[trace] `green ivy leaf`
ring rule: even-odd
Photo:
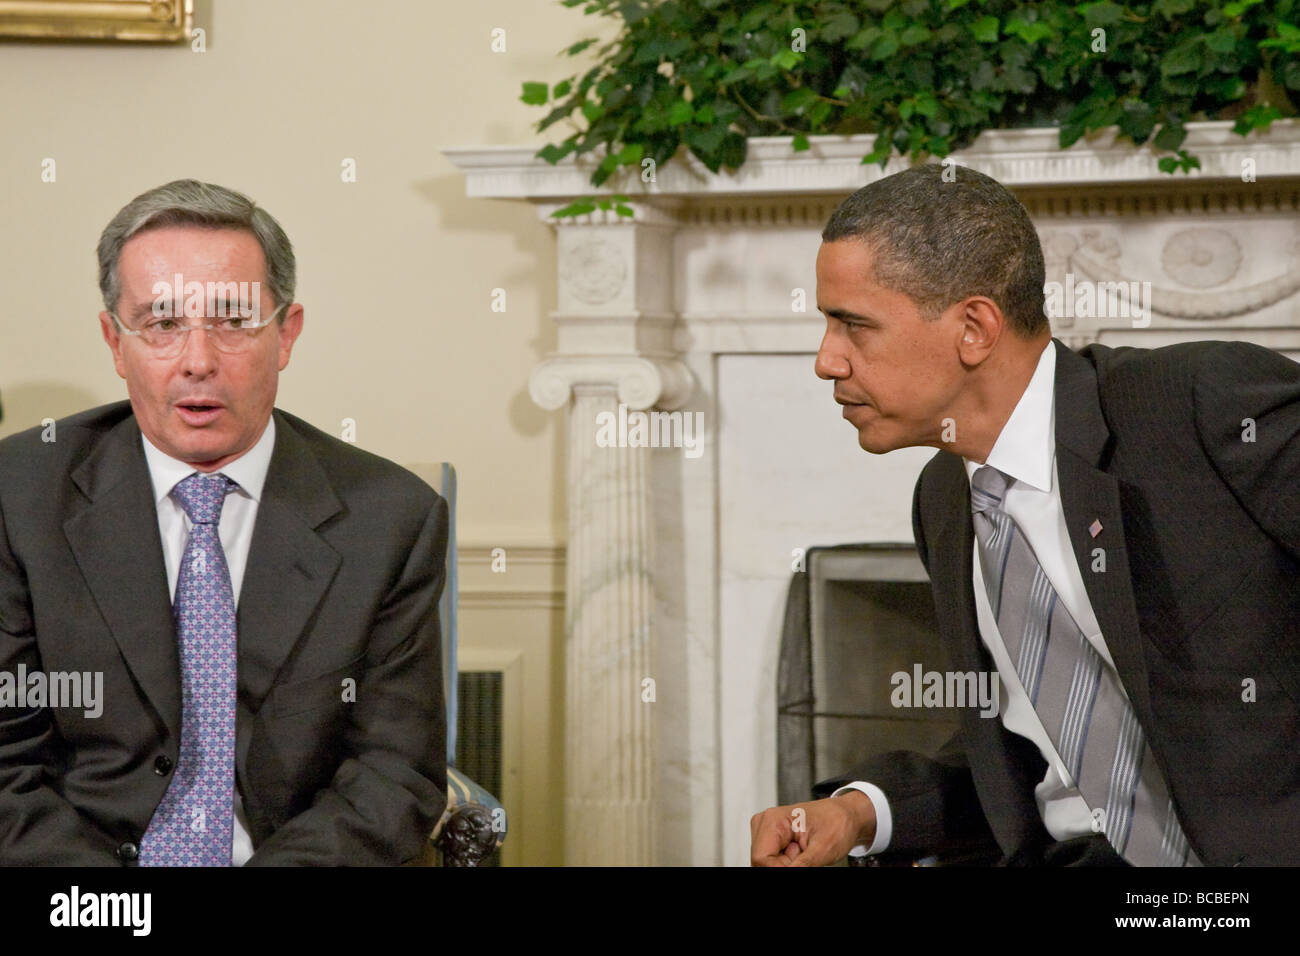
[[[726,126],[720,124],[716,124],[706,129],[691,128],[686,131],[686,140],[689,145],[704,153],[713,153],[718,149],[727,132]]]
[[[747,141],[745,136],[730,131],[724,137],[718,151],[722,165],[730,169],[737,169],[744,164],[747,154]]]
[[[992,43],[997,41],[999,21],[995,16],[985,16],[971,24],[971,31],[977,41],[981,43]]]
[[[801,87],[791,91],[782,98],[781,107],[785,112],[794,113],[800,113],[819,99],[816,91],[805,87]]]
[[[1242,13],[1263,1],[1261,0],[1239,0],[1239,2],[1234,2],[1226,4],[1223,8],[1222,12],[1225,17],[1234,18],[1240,17]]]
[[[540,82],[525,82],[522,84],[523,90],[520,99],[527,105],[545,105],[548,101],[548,84]]]
[[[847,50],[863,50],[873,46],[883,33],[879,26],[873,25],[866,27],[853,36],[845,45]]]
[[[1086,26],[1090,28],[1108,26],[1119,22],[1123,16],[1124,8],[1107,0],[1100,2],[1077,6],[1077,11],[1084,14]]]
[[[1286,22],[1278,22],[1277,27],[1278,36],[1259,42],[1260,48],[1279,48],[1291,53],[1300,52],[1300,28]]]
[[[555,211],[551,215],[555,218],[562,218],[583,215],[593,212],[596,208],[595,204],[589,199],[581,199],[573,202]]]
[[[931,37],[931,33],[930,29],[922,24],[916,23],[906,28],[902,33],[899,39],[902,46],[913,46],[922,43]]]
[[[793,151],[799,152],[808,150],[810,146],[808,139],[804,134],[800,133],[794,135],[792,142]]]
[[[1283,64],[1281,71],[1281,77],[1283,84],[1287,89],[1296,90],[1300,90],[1300,60],[1290,59]]]
[[[1045,23],[1038,21],[1030,23],[1018,17],[1010,20],[1004,25],[1004,32],[1018,37],[1031,45],[1035,44],[1040,40],[1052,37],[1052,29]]]
[[[1244,112],[1236,121],[1233,128],[1234,132],[1244,136],[1255,130],[1267,130],[1273,120],[1281,118],[1281,113],[1275,106],[1264,104],[1257,104]]]
[[[1156,121],[1156,113],[1149,104],[1139,101],[1126,101],[1123,105],[1122,112],[1117,121],[1120,131],[1136,144],[1145,143],[1153,131]]]
[[[1183,127],[1166,123],[1155,136],[1154,145],[1161,150],[1173,151],[1179,149],[1186,137],[1187,131]]]
[[[597,42],[599,42],[598,38],[586,38],[573,44],[563,52],[570,56],[575,56],[581,53]]]
[[[834,14],[827,18],[818,35],[823,42],[834,42],[853,35],[859,31],[860,21],[854,13],[844,10]]]
[[[877,136],[872,151],[863,157],[862,164],[880,163],[883,167],[892,154],[892,132],[887,130],[882,132]]]
[[[1160,68],[1163,76],[1173,76],[1196,71],[1202,66],[1203,58],[1199,46],[1199,38],[1176,47],[1162,58]]]
[[[1236,43],[1236,38],[1230,29],[1221,28],[1205,37],[1205,46],[1215,53],[1228,53],[1234,50]]]
[[[568,149],[552,144],[547,144],[534,155],[553,165],[559,162],[566,154],[572,150],[571,144]]]
[[[1084,124],[1080,123],[1066,123],[1061,126],[1058,138],[1058,144],[1061,149],[1067,149],[1081,138],[1085,134],[1086,128]]]
[[[1219,85],[1219,94],[1224,100],[1231,101],[1238,100],[1245,96],[1248,88],[1246,83],[1238,76],[1231,76],[1223,79]]]
[[[892,34],[885,34],[877,41],[870,54],[870,59],[878,61],[883,60],[887,60],[895,55],[899,48],[899,44]]]
[[[694,109],[691,103],[684,100],[678,100],[673,103],[668,112],[667,117],[667,125],[671,127],[679,126],[690,121],[694,115]]]
[[[772,66],[785,70],[792,70],[802,62],[804,54],[789,49],[783,49],[771,57],[770,62]]]

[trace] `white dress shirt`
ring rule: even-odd
[[[227,495],[222,509],[218,533],[230,573],[234,604],[237,608],[258,508],[268,471],[275,440],[275,423],[271,416],[258,443],[238,458],[218,470],[239,484],[239,488]],[[174,603],[180,565],[192,524],[182,507],[170,494],[176,484],[197,471],[191,465],[167,456],[141,434],[152,483],[170,593]],[[237,780],[234,790],[234,816],[232,865],[241,866],[252,856],[252,847]]]
[[[1041,355],[1032,378],[996,440],[986,463],[1012,478],[1001,505],[1020,528],[1067,611],[1113,672],[1115,666],[1102,636],[1074,554],[1061,501],[1055,458],[1055,389],[1056,352],[1051,341]],[[980,637],[990,653],[1001,682],[1000,717],[1006,729],[1027,738],[1037,746],[1047,764],[1046,774],[1034,792],[1044,827],[1056,841],[1094,833],[1091,811],[1064,765],[1016,673],[990,607],[980,565],[978,540],[974,545],[972,579]],[[877,854],[888,848],[893,826],[886,796],[879,788],[858,780],[834,794],[857,788],[868,795],[877,811],[877,833],[871,847],[855,846],[849,855]],[[968,480],[982,464],[963,458]],[[1075,516],[1074,520],[1091,521],[1091,516]]]

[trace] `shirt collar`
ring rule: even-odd
[[[269,468],[275,440],[275,422],[272,414],[257,443],[241,456],[221,468],[220,472],[238,483],[240,491],[259,503]],[[159,450],[141,431],[141,436],[153,486],[156,506],[169,495],[176,484],[197,471],[192,465],[169,456]]]
[[[1050,339],[1040,356],[1033,376],[994,443],[986,463],[1010,477],[1045,492],[1052,491],[1054,453],[1054,390],[1056,363],[1056,352]],[[981,465],[977,462],[963,458],[969,479]]]

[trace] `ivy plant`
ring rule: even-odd
[[[613,41],[586,38],[561,52],[573,58],[596,46],[596,64],[555,84],[524,82],[521,101],[550,110],[536,125],[543,132],[566,122],[569,134],[536,154],[552,164],[595,151],[591,185],[599,188],[617,173],[648,181],[684,147],[711,171],[738,169],[745,162],[747,136],[789,135],[793,151],[807,150],[812,134],[875,134],[863,162],[885,165],[894,154],[920,161],[965,148],[985,129],[1058,126],[1061,148],[1109,126],[1136,146],[1152,141],[1166,174],[1200,167],[1183,145],[1189,120],[1234,119],[1234,131],[1244,136],[1296,111],[1287,92],[1300,90],[1300,27],[1295,26],[1297,0],[1156,0],[1144,3],[971,0],[805,0],[797,3],[742,0],[560,0],[564,6],[620,21]],[[589,196],[555,212],[557,216],[577,215],[601,208],[632,215],[626,195]]]

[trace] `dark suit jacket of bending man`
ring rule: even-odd
[[[1268,349],[1241,343],[1193,342],[1153,350],[1090,345],[1078,353],[1058,348],[1055,385],[1056,464],[1062,505],[1074,552],[1107,646],[1166,780],[1190,845],[1206,865],[1300,864],[1300,365]],[[877,757],[814,789],[819,798],[854,779],[880,785],[891,805],[893,833],[887,852],[915,855],[984,844],[1008,862],[1040,862],[1054,841],[1043,826],[1033,793],[1047,769],[1036,745],[964,707],[958,733],[934,759],[900,751]],[[979,634],[972,585],[973,537],[968,481],[961,457],[941,450],[924,468],[915,489],[913,520],[918,551],[931,576],[941,642],[957,671],[995,670]],[[1092,572],[1094,547],[1105,549],[1105,572]],[[1246,418],[1255,420],[1255,442],[1242,441]],[[1242,700],[1247,678],[1255,683],[1255,702]],[[1095,540],[1087,530],[1095,518],[1103,525]]]
[[[445,805],[445,739],[438,601],[444,582],[448,516],[446,501],[418,477],[275,408],[275,442],[252,536],[237,614],[236,772],[257,864],[397,864],[417,855]],[[88,719],[81,708],[0,709],[0,864],[120,865],[129,861],[167,787],[178,755],[181,708],[180,664],[155,504],[140,430],[126,400],[57,421],[54,442],[45,443],[36,428],[0,441],[0,670],[103,672],[103,714]],[[355,680],[355,702],[344,702],[345,678]]]

